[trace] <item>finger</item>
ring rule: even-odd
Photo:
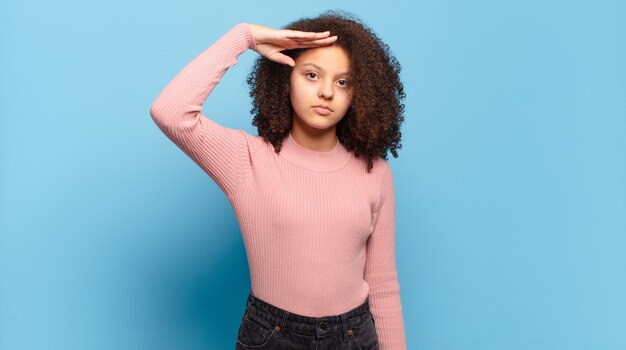
[[[300,37],[288,38],[291,39],[300,41],[305,40],[313,40],[325,38],[330,36],[330,32],[325,32],[323,33],[313,33],[313,35],[306,37]]]
[[[286,55],[279,52],[277,52],[267,57],[271,60],[279,63],[288,65],[292,67],[296,66],[295,65],[295,61],[290,57]]]
[[[312,32],[294,31],[290,31],[286,36],[286,38],[297,40],[308,40],[322,38],[326,37],[330,35],[330,31],[320,32]]]
[[[332,43],[337,40],[337,36],[333,36],[327,38],[319,39],[303,42],[299,42],[297,43],[298,47],[303,47],[320,46],[327,45]]]

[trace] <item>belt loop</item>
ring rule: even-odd
[[[344,343],[348,342],[349,341],[348,334],[348,323],[347,314],[345,313],[343,314],[341,314],[342,322],[343,335],[344,339]]]
[[[283,314],[281,322],[279,325],[281,329],[284,329],[286,327],[286,323],[289,315],[290,314],[287,310],[283,310]]]

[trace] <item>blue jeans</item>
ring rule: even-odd
[[[374,321],[369,305],[369,297],[361,305],[343,314],[320,317],[310,317],[291,313],[268,303],[258,298],[250,291],[247,300],[246,308],[240,325],[236,342],[236,350],[284,349],[295,350],[323,350],[327,349],[340,350],[373,350],[379,347]]]

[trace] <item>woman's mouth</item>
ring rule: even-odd
[[[313,108],[318,114],[325,115],[329,115],[332,111],[330,108],[322,105],[315,105],[317,106],[313,106]]]

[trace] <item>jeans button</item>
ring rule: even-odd
[[[327,323],[323,322],[322,321],[319,325],[320,329],[323,331],[325,331],[328,327]]]

